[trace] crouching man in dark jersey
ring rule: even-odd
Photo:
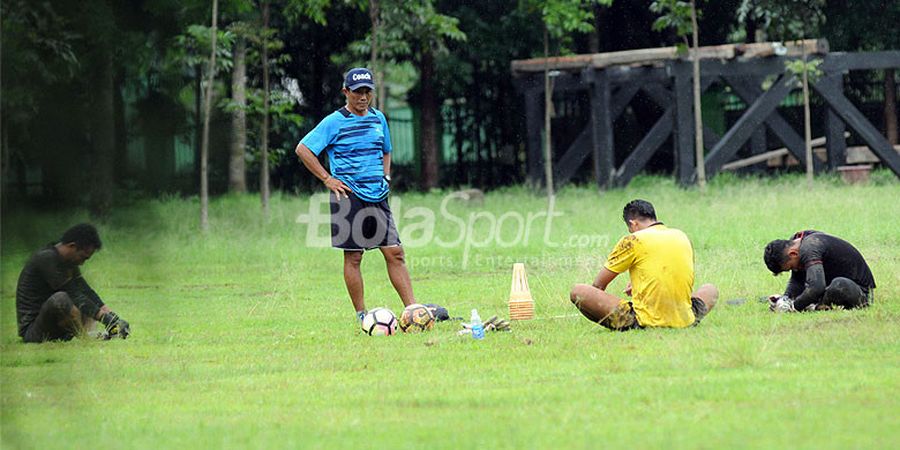
[[[796,233],[790,240],[776,240],[769,243],[764,250],[764,261],[769,270],[775,275],[790,270],[791,276],[783,295],[769,296],[771,310],[779,312],[810,311],[838,306],[847,309],[859,308],[868,306],[872,297],[875,286],[874,278],[865,260],[858,250],[849,243],[839,238],[817,231],[807,230]]]
[[[32,255],[20,274],[16,292],[16,301],[19,336],[26,342],[36,343],[51,340],[70,340],[84,330],[89,331],[98,319],[105,327],[104,337],[118,336],[126,339],[130,332],[130,325],[109,309],[82,277],[79,267],[103,246],[96,228],[89,224],[78,224],[67,230],[58,242],[49,244]]]

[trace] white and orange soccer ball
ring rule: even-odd
[[[362,330],[367,334],[373,336],[389,336],[397,333],[398,320],[392,311],[383,307],[379,307],[371,310],[364,316],[361,325]]]

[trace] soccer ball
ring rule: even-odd
[[[393,312],[386,308],[380,307],[370,310],[364,317],[361,326],[362,330],[369,335],[374,336],[389,336],[396,333],[398,322],[396,317]]]
[[[429,330],[433,328],[435,321],[433,313],[425,306],[421,304],[411,304],[405,308],[400,318],[399,323],[401,330],[408,333],[414,333]]]

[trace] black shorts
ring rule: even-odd
[[[339,201],[332,191],[330,198],[332,247],[348,251],[362,251],[370,249],[400,245],[399,235],[390,210],[387,199],[374,203],[361,200],[353,193],[349,194],[349,198],[343,195]]]
[[[68,341],[77,335],[81,327],[81,323],[74,321],[72,317],[72,308],[76,307],[67,293],[60,291],[52,295],[42,306],[38,315],[31,324],[29,324],[22,335],[23,341],[29,343],[36,343],[57,340]]]

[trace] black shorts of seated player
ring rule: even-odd
[[[387,199],[377,202],[366,202],[353,193],[339,199],[332,192],[330,198],[332,247],[347,251],[360,251],[383,247],[397,246],[401,244],[398,233]]]
[[[813,230],[806,230],[796,233],[789,240],[774,240],[767,245],[764,251],[764,261],[768,269],[775,275],[785,271],[792,271],[783,296],[791,303],[787,310],[802,311],[814,306],[838,306],[849,309],[869,306],[876,285],[872,273],[861,253],[850,243],[837,237]]]
[[[52,340],[71,340],[83,327],[83,319],[81,313],[75,306],[68,294],[62,290],[52,295],[42,306],[37,316],[27,329],[22,337],[24,342],[34,343]]]

